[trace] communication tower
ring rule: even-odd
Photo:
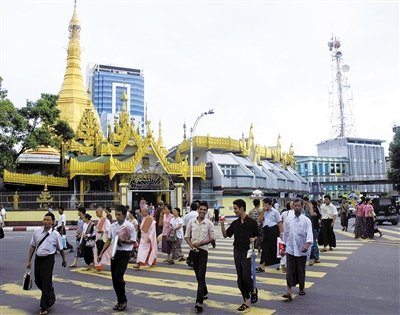
[[[341,44],[340,39],[332,36],[331,40],[328,43],[329,50],[331,55],[331,72],[332,76],[329,94],[329,103],[331,110],[332,135],[337,138],[344,138],[350,135],[353,124],[353,117],[351,109],[352,105],[352,95],[346,74],[350,69],[349,65],[343,63],[342,53],[340,48]]]

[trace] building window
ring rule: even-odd
[[[225,177],[237,176],[237,165],[220,165],[221,170]]]

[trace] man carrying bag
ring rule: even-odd
[[[52,282],[52,276],[55,259],[54,259],[56,251],[59,250],[63,260],[62,266],[66,268],[66,260],[61,241],[61,237],[59,233],[52,228],[55,220],[54,214],[50,213],[46,213],[43,219],[43,230],[42,228],[35,230],[31,240],[26,268],[31,269],[31,261],[34,253],[36,252],[34,264],[35,283],[42,292],[40,303],[40,315],[44,315],[48,314],[48,309],[54,304],[56,299]]]

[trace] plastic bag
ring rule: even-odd
[[[279,237],[277,237],[277,258],[281,258],[281,256],[286,256],[285,255],[284,244],[281,238]],[[283,252],[283,255],[282,254]]]

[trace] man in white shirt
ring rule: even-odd
[[[33,255],[36,249],[36,255],[34,263],[35,268],[34,272],[35,276],[35,283],[42,292],[40,303],[40,315],[44,315],[48,314],[48,309],[54,304],[56,299],[52,282],[52,274],[54,266],[56,250],[59,250],[63,261],[61,266],[66,267],[66,258],[62,247],[60,234],[52,228],[55,220],[54,214],[48,213],[44,215],[43,223],[44,227],[35,231],[32,237],[29,250],[28,259],[26,266],[29,270],[31,267],[31,262]]]
[[[117,298],[117,303],[112,310],[116,311],[124,311],[127,306],[127,298],[125,292],[125,287],[124,274],[127,268],[131,253],[133,249],[133,245],[136,240],[136,232],[134,227],[130,222],[125,220],[127,213],[127,208],[123,205],[119,205],[115,210],[116,221],[111,226],[110,235],[109,235],[97,260],[100,262],[104,253],[110,245],[112,240],[115,242],[117,238],[117,243],[115,255],[111,258],[111,272],[113,285]]]
[[[324,195],[324,202],[321,206],[320,210],[321,216],[321,231],[323,243],[324,248],[320,252],[325,252],[328,250],[327,247],[329,244],[329,251],[333,251],[333,248],[336,247],[336,239],[335,234],[333,229],[337,215],[337,210],[335,206],[331,202],[331,197],[328,195]]]
[[[64,212],[64,208],[63,206],[59,206],[58,209],[60,216],[57,222],[57,230],[60,234],[61,236],[65,236],[66,239],[66,217],[66,216]],[[71,253],[72,252],[74,251],[73,246],[66,240],[66,248],[64,249],[69,249]]]
[[[299,284],[299,295],[305,295],[304,287],[305,285],[305,269],[308,251],[313,242],[312,223],[305,215],[301,214],[303,205],[303,199],[295,199],[293,205],[294,211],[294,215],[288,216],[284,222],[284,226],[283,239],[286,252],[286,271],[287,293],[282,296],[288,301],[292,300],[292,292],[291,288]]]
[[[6,211],[3,205],[1,205],[1,216],[3,224],[3,226],[5,226],[4,222],[5,224],[6,215]]]
[[[216,239],[213,223],[205,217],[208,211],[208,204],[204,201],[199,202],[198,217],[191,220],[188,224],[185,235],[185,240],[191,249],[193,261],[193,269],[194,269],[198,285],[196,302],[195,307],[197,311],[201,312],[203,309],[203,300],[208,298],[207,296],[208,292],[205,280],[208,256],[208,244],[209,244]]]

